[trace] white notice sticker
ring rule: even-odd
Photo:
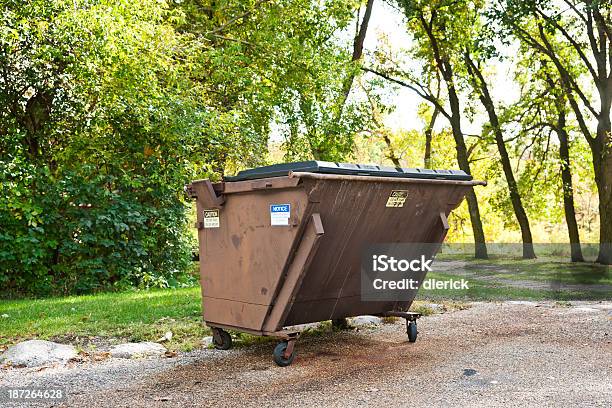
[[[207,209],[203,211],[204,228],[219,228],[220,224],[219,209]]]
[[[290,210],[290,204],[271,204],[270,207],[270,217],[272,226],[289,226]]]

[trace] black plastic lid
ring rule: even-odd
[[[400,168],[372,165],[368,165],[319,161],[305,161],[298,162],[278,164],[240,171],[237,175],[233,176],[224,177],[224,181],[238,181],[251,180],[272,177],[287,176],[290,171],[297,172],[305,172],[361,176],[395,177],[404,178],[431,179],[454,180],[468,181],[472,180],[472,176],[460,170],[437,170],[414,168]]]

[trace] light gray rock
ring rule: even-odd
[[[424,306],[432,310],[436,313],[441,313],[445,312],[445,308],[444,305],[435,303],[428,303],[424,304]]]
[[[125,358],[129,359],[163,355],[167,350],[163,345],[152,342],[141,342],[137,343],[125,343],[114,346],[109,350],[111,357],[120,358]]]
[[[320,327],[320,323],[307,323],[305,324],[295,325],[286,327],[285,329],[291,331],[302,332],[310,329],[314,330]]]
[[[534,306],[538,306],[538,302],[528,301],[508,301],[506,302],[507,304],[516,305]]]
[[[14,366],[36,367],[53,364],[65,364],[71,359],[76,357],[78,353],[74,347],[70,345],[65,345],[43,340],[30,340],[16,344],[5,351],[0,357],[0,362],[12,364]]]
[[[207,336],[202,339],[202,345],[204,348],[208,348],[213,345],[213,336]]]
[[[350,320],[351,324],[355,326],[372,326],[379,325],[382,323],[382,319],[380,317],[365,315],[363,316],[359,316],[355,317]]]

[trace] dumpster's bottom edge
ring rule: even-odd
[[[212,322],[210,321],[205,321],[206,325],[212,328],[219,328],[229,330],[233,330],[255,335],[261,336],[276,337],[286,339],[297,338],[301,332],[293,330],[283,330],[271,332],[251,329]]]

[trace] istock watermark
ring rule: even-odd
[[[582,244],[578,246],[567,243],[532,244],[537,258],[524,259],[525,244],[486,243],[489,259],[474,259],[475,245],[463,243],[430,244],[424,243],[391,243],[373,245],[362,249],[360,282],[346,282],[353,291],[360,290],[362,301],[404,302],[404,305],[389,305],[396,309],[409,304],[420,290],[429,296],[479,300],[486,299],[505,299],[512,300],[530,298],[564,300],[611,300],[612,286],[612,266],[595,263],[600,250],[599,244]],[[578,257],[586,262],[573,262]],[[361,288],[354,288],[359,283]]]
[[[363,254],[361,272],[361,300],[366,301],[402,301],[409,302],[413,300],[418,290],[431,290],[462,291],[469,290],[469,281],[463,278],[449,279],[427,277],[427,273],[435,273],[435,267],[434,258],[440,247],[439,244],[418,243],[420,244],[383,244],[375,245],[365,249]]]
[[[422,283],[416,280],[409,278],[410,279],[392,280],[384,280],[381,278],[376,278],[372,283],[373,288],[376,290],[417,290],[421,288],[425,290],[469,290],[469,281],[462,278],[458,280],[453,279],[441,280],[433,278],[429,279],[425,279]]]
[[[403,272],[410,271],[431,271],[431,264],[434,259],[427,259],[425,255],[421,255],[420,259],[397,259],[393,256],[383,255],[375,255],[373,257],[373,271],[377,271],[384,272],[389,270],[394,271],[399,271]]]

